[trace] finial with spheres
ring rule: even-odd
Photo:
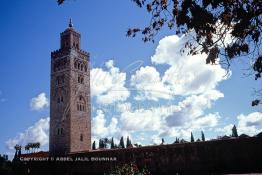
[[[71,28],[73,27],[72,18],[70,18],[69,25],[70,29]]]

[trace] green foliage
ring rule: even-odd
[[[255,76],[255,80],[261,78],[262,70],[262,56],[261,52],[262,46],[262,10],[261,0],[203,0],[201,1],[185,0],[180,1],[176,0],[133,0],[140,8],[144,8],[148,13],[151,18],[148,25],[143,28],[129,28],[126,36],[133,37],[140,33],[144,42],[153,41],[156,35],[166,26],[171,30],[178,35],[188,34],[194,31],[194,37],[186,42],[182,52],[188,51],[188,54],[193,55],[201,53],[207,54],[206,61],[207,64],[215,64],[219,63],[224,67],[229,68],[231,63],[230,61],[240,56],[244,56],[249,59],[253,64],[253,72]],[[261,99],[257,99],[252,102],[252,106],[260,105]],[[257,95],[261,97],[262,92]]]
[[[103,139],[99,139],[99,149],[102,149],[106,147]]]
[[[0,174],[3,175],[10,175],[15,173],[12,171],[12,167],[11,163],[8,159],[7,155],[3,155],[2,157],[0,154]]]
[[[36,142],[34,143],[28,143],[26,146],[25,144],[25,149],[29,154],[30,150],[31,152],[35,152],[36,150],[40,148],[41,145],[40,142]]]
[[[63,4],[65,0],[57,0],[58,5],[59,5]]]
[[[141,8],[145,8],[151,17],[149,24],[143,28],[138,28],[136,27],[128,29],[126,35],[130,37],[135,37],[137,33],[142,34],[142,40],[146,42],[150,41],[154,42],[155,36],[166,26],[171,30],[178,35],[188,34],[194,31],[194,37],[187,41],[182,52],[188,51],[188,54],[193,55],[204,53],[207,55],[206,60],[206,64],[215,64],[220,63],[223,67],[230,68],[231,60],[240,56],[248,57],[253,64],[252,68],[256,80],[261,78],[262,70],[262,56],[261,52],[262,46],[262,10],[261,0],[245,0],[241,1],[237,0],[203,0],[201,1],[185,0],[180,1],[176,0],[130,0],[137,4]],[[261,103],[261,99],[256,99],[252,102],[252,106],[256,106]],[[63,4],[66,0],[57,0],[58,5]],[[260,89],[259,97],[261,98],[262,94]],[[220,55],[220,60],[218,59]]]
[[[107,174],[110,175],[150,175],[150,172],[145,168],[144,168],[140,170],[136,164],[134,163],[130,163],[128,164],[124,164],[116,167],[109,173]]]
[[[101,138],[103,139],[99,139],[99,149],[109,148],[108,147],[108,145],[112,142],[107,138]]]

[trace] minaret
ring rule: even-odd
[[[88,53],[80,49],[80,34],[73,27],[71,18],[68,27],[65,31],[60,34],[60,49],[51,53],[51,76],[50,99],[50,136],[49,149],[50,155],[65,155],[74,152],[87,151],[91,149],[91,121],[90,88],[90,61]]]

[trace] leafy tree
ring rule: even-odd
[[[92,150],[96,150],[96,142],[94,141],[92,145]]]
[[[58,5],[59,5],[63,4],[65,0],[57,0]]]
[[[99,149],[103,148],[103,144],[101,139],[99,139],[99,147],[98,145]]]
[[[151,174],[149,170],[146,168],[142,168],[142,169],[139,167],[138,166],[135,162],[130,162],[132,163],[125,164],[121,164],[113,168],[110,172],[104,174],[109,175],[109,174],[112,175],[149,175]]]
[[[119,147],[121,148],[125,148],[124,140],[123,135],[120,140]]]
[[[203,131],[201,131],[201,135],[202,141],[205,141],[205,136]]]
[[[191,142],[194,142],[194,137],[192,131],[191,134]]]
[[[137,147],[142,147],[142,145],[141,144],[135,143],[134,146]]]
[[[102,149],[107,148],[107,145],[109,142],[108,138],[103,138],[99,140],[99,149]]]
[[[238,137],[238,134],[236,126],[234,125],[232,129],[232,137]]]
[[[222,66],[229,68],[232,59],[242,56],[248,57],[248,58],[252,64],[250,68],[255,76],[255,80],[261,78],[262,68],[262,53],[260,52],[262,48],[262,26],[262,9],[261,0],[204,0],[200,1],[188,0],[131,0],[134,2],[141,8],[145,8],[151,17],[149,25],[142,28],[129,28],[126,36],[135,37],[137,33],[142,34],[142,38],[144,42],[153,41],[156,35],[166,26],[175,33],[179,35],[185,34],[190,36],[192,33],[192,38],[187,41],[183,50],[189,50],[188,54],[194,55],[199,53],[203,53],[207,54],[206,61],[207,64],[215,64],[219,61]],[[252,106],[255,106],[261,103],[261,98],[252,101]],[[257,90],[257,94],[262,96],[262,90]],[[223,59],[218,60],[218,56]]]
[[[29,153],[30,149],[29,145],[27,144],[24,149],[25,149],[26,152]]]

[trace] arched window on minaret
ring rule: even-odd
[[[85,108],[86,103],[83,97],[80,95],[77,101],[77,110],[80,111],[86,111],[86,106]]]

